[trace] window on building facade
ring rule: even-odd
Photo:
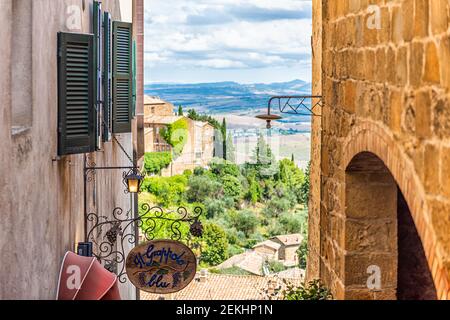
[[[94,2],[93,18],[94,34],[58,33],[58,155],[64,155],[93,152],[100,149],[102,136],[105,143],[111,139],[110,132],[117,133],[131,132],[132,104],[132,24],[120,22],[111,22],[111,16],[106,12],[102,13],[100,2]]]
[[[113,133],[126,133],[131,132],[132,110],[132,25],[128,23],[114,21],[113,26],[113,57],[114,61],[113,66],[113,122]]]
[[[58,36],[58,155],[65,155],[72,154],[87,153],[95,151],[97,134],[96,129],[96,119],[94,90],[95,84],[95,71],[92,61],[94,57],[94,36],[89,34],[59,33]]]

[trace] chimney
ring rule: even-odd
[[[207,269],[203,269],[200,271],[199,282],[201,282],[202,283],[207,281],[208,275],[208,271]]]

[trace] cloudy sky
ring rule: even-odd
[[[311,51],[310,47],[311,27],[311,0],[145,0],[145,82],[180,82],[184,83],[230,81],[245,83],[262,82],[266,83],[287,81],[298,79],[309,81],[311,76]]]

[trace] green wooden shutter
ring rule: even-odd
[[[87,153],[95,151],[96,140],[95,123],[95,110],[94,105],[95,101],[93,89],[94,87],[94,53],[93,51],[94,39],[93,35],[67,33],[58,33],[58,156],[72,154]]]
[[[113,41],[114,45],[113,52],[113,133],[124,133],[131,132],[132,110],[132,24],[114,21],[113,26]]]
[[[106,12],[104,14],[104,57],[103,62],[104,66],[103,85],[103,141],[111,141],[112,121],[112,65],[111,61],[112,35],[112,22],[110,13]]]
[[[94,93],[96,109],[96,129],[96,147],[98,151],[100,148],[101,131],[101,127],[102,93],[102,49],[102,5],[99,1],[94,1],[93,6],[93,21],[94,43],[95,69],[95,80]]]

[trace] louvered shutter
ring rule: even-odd
[[[137,55],[136,41],[133,41],[132,58],[132,108],[132,118],[135,118],[136,114],[136,109],[137,89],[136,75],[137,73],[137,60],[136,53]]]
[[[95,151],[95,143],[96,139],[95,124],[94,95],[93,91],[94,83],[94,67],[93,63],[94,59],[93,47],[94,39],[93,35],[65,33],[58,33],[58,154],[61,155],[87,153]]]
[[[95,79],[94,95],[96,99],[95,103],[96,107],[96,129],[96,147],[98,151],[100,148],[101,131],[101,127],[102,99],[102,62],[103,58],[102,53],[102,6],[100,2],[94,0],[93,7],[93,29],[95,41],[94,45],[95,65],[96,74]]]
[[[124,133],[131,132],[132,108],[132,24],[120,22],[113,22],[113,41],[114,45],[113,52],[113,133]]]
[[[112,121],[112,57],[112,24],[111,17],[110,13],[106,12],[104,14],[104,57],[103,64],[104,62],[103,89],[103,141],[111,141]]]

